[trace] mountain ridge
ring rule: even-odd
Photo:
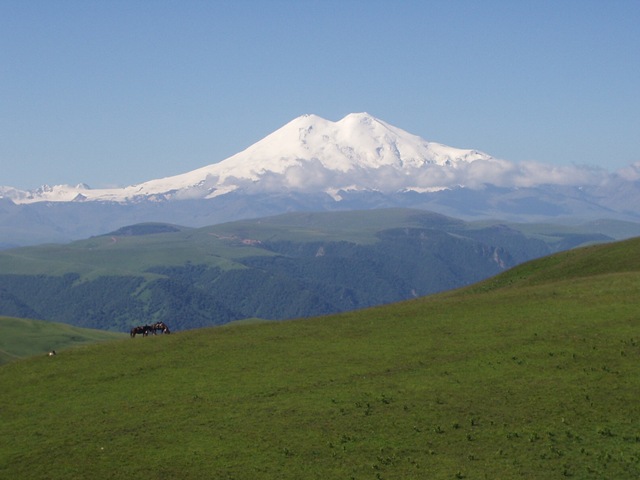
[[[67,322],[84,327],[128,331],[133,325],[163,321],[180,330],[250,318],[281,319],[324,314],[409,299],[462,286],[496,274],[519,263],[556,251],[592,242],[612,241],[595,227],[558,230],[555,226],[528,226],[528,234],[519,230],[520,226],[490,223],[473,224],[435,213],[406,209],[375,210],[313,213],[294,212],[273,217],[232,222],[195,229],[175,225],[143,223],[64,245],[43,245],[0,252],[0,314]]]
[[[353,113],[335,122],[310,114],[300,116],[233,156],[191,171],[120,188],[92,189],[85,184],[44,186],[32,191],[24,191],[11,187],[0,187],[0,248],[49,242],[66,242],[115,230],[125,225],[147,222],[164,222],[196,227],[244,219],[270,216],[293,211],[334,211],[391,208],[416,208],[468,220],[496,219],[505,221],[573,223],[602,219],[640,222],[640,162],[614,173],[598,168],[575,166],[553,166],[530,162],[512,163],[476,150],[455,148],[426,140],[365,113]]]
[[[428,166],[448,167],[453,168],[480,160],[490,162],[497,161],[492,157],[479,151],[455,148],[425,140],[363,112],[350,114],[335,123],[312,114],[299,116],[244,150],[221,161],[184,173],[115,189],[90,189],[86,184],[45,186],[31,191],[22,191],[9,187],[0,187],[0,195],[17,203],[31,203],[39,201],[104,201],[127,202],[146,196],[178,199],[193,198],[211,198],[240,189],[255,190],[259,181],[262,191],[278,191],[282,190],[324,192],[350,188],[391,192],[403,189],[440,189],[449,186],[445,184],[426,185],[425,178],[417,177],[421,185],[404,185],[399,177],[414,176]],[[357,172],[360,183],[345,182],[340,177],[348,172]]]

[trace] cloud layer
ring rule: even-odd
[[[542,185],[575,186],[600,186],[608,183],[615,179],[633,181],[640,179],[640,163],[629,167],[615,174],[611,174],[604,169],[585,166],[556,166],[535,162],[516,163],[494,159],[460,163],[449,165],[428,164],[419,168],[411,167],[398,168],[384,165],[378,168],[355,168],[345,171],[338,171],[327,168],[319,161],[311,159],[289,167],[282,173],[267,171],[261,172],[256,179],[228,177],[218,184],[210,178],[206,183],[209,188],[237,189],[252,193],[292,191],[307,193],[348,188],[369,189],[390,193],[410,189],[426,191],[462,186],[472,189],[483,189],[487,184],[508,188],[524,188]]]

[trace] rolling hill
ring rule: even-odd
[[[78,346],[96,342],[111,340],[121,338],[124,334],[81,328],[62,323],[4,317],[0,317],[0,365],[34,355],[45,354],[53,350],[57,351],[74,346]]]
[[[502,274],[469,287],[395,304],[320,318],[192,330],[170,335],[122,340],[71,349],[51,358],[39,356],[0,367],[0,477],[21,479],[120,478],[320,479],[333,478],[380,479],[576,478],[585,479],[640,478],[639,388],[640,318],[636,301],[640,293],[640,238],[616,243],[579,248],[522,264]]]
[[[425,211],[406,209],[382,209],[366,211],[296,213],[217,225],[196,229],[167,224],[147,223],[128,226],[107,234],[67,244],[20,248],[0,252],[0,314],[69,323],[83,327],[127,332],[134,325],[164,321],[175,330],[217,325],[246,318],[283,319],[340,312],[413,298],[467,285],[498,273],[524,261],[587,243],[613,240],[597,225],[566,227],[547,225],[522,225],[485,222],[476,224]]]

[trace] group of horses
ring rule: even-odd
[[[163,322],[157,322],[151,325],[137,326],[131,329],[130,334],[133,339],[137,334],[141,334],[144,336],[148,336],[151,332],[154,336],[159,332],[165,334],[169,334],[171,333],[167,325]]]

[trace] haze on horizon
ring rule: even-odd
[[[459,148],[477,149],[510,162],[539,162],[561,167],[577,165],[617,171],[640,161],[640,95],[636,94],[640,79],[640,3],[633,1],[532,2],[410,1],[399,4],[390,0],[327,2],[298,1],[176,2],[19,1],[7,0],[0,3],[0,86],[1,96],[0,185],[33,190],[41,185],[88,183],[92,188],[129,185],[189,171],[222,160],[241,151],[298,116],[309,112],[336,122],[350,112],[363,111],[427,140]]]

